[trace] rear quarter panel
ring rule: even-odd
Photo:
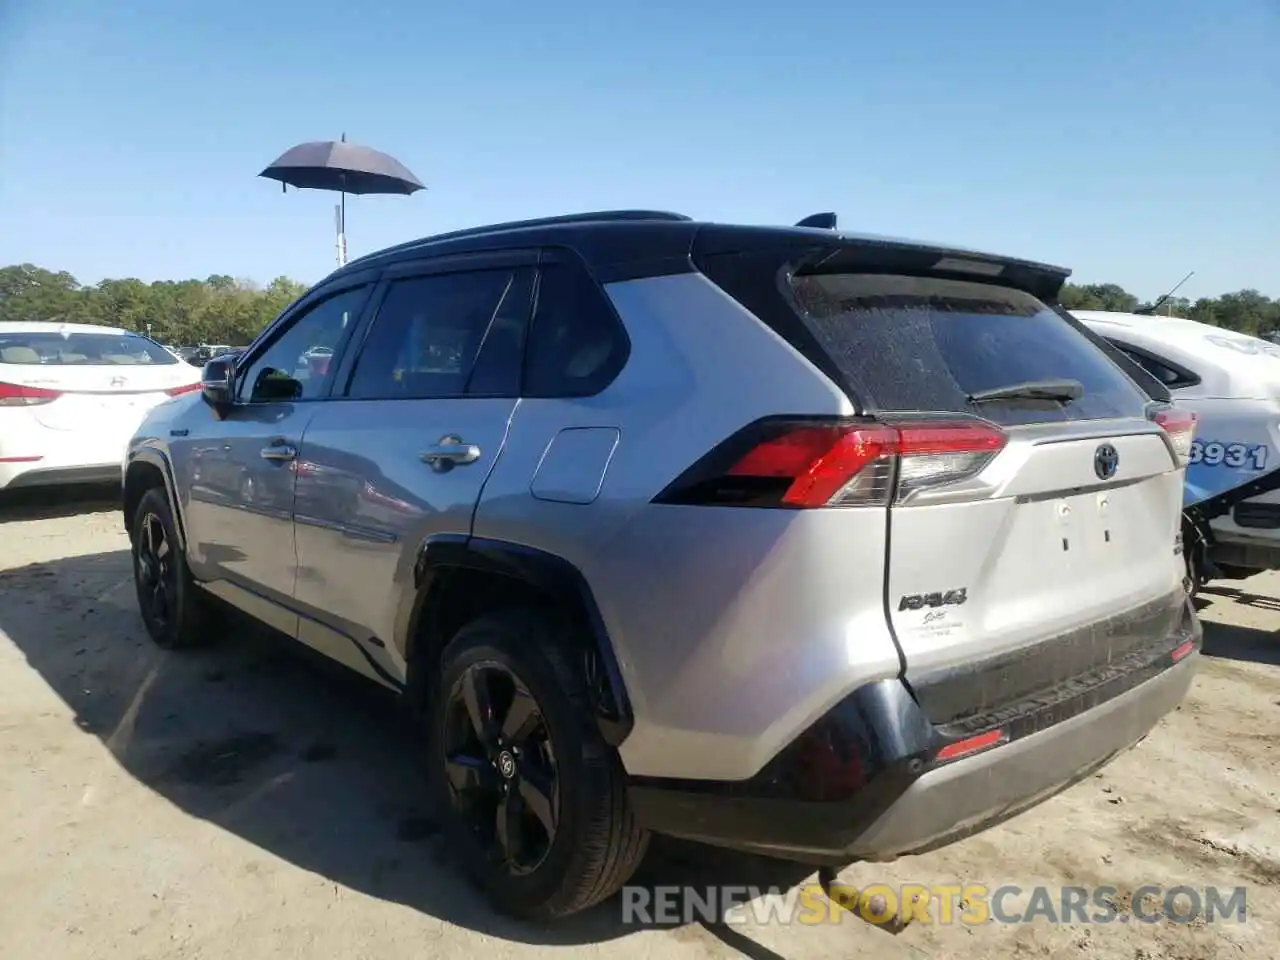
[[[625,765],[635,775],[728,779],[748,778],[803,728],[862,680],[896,675],[901,665],[883,614],[884,510],[792,512],[706,507],[654,506],[651,499],[716,444],[761,416],[783,414],[848,415],[849,399],[791,347],[700,274],[620,282],[606,288],[632,340],[629,360],[617,379],[599,395],[578,400],[524,399],[517,405],[506,446],[480,499],[474,535],[528,545],[559,555],[581,570],[600,607],[635,714],[635,727],[620,751]],[[531,487],[552,441],[568,428],[594,428],[594,442],[579,445],[589,482]]]

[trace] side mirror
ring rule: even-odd
[[[229,359],[214,359],[205,364],[202,375],[202,392],[205,402],[218,409],[230,405],[234,399],[234,361]]]

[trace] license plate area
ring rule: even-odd
[[[1123,562],[1125,531],[1121,525],[1122,519],[1115,507],[1115,490],[1104,490],[1058,498],[1044,504],[1047,517],[1046,529],[1053,531],[1055,541],[1050,551],[1060,555],[1059,568],[1064,572],[1075,574],[1097,571]]]

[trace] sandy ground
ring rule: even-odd
[[[167,655],[148,644],[135,610],[126,540],[112,503],[99,499],[5,501],[0,507],[0,850],[0,956],[25,960],[92,958],[391,958],[421,956],[521,957],[546,948],[593,957],[1060,957],[1138,960],[1273,956],[1280,937],[1280,576],[1262,576],[1207,595],[1207,653],[1190,699],[1150,737],[1103,772],[1018,819],[940,852],[884,866],[856,865],[842,875],[847,882],[1054,885],[1112,886],[1121,908],[1143,884],[1247,887],[1247,923],[912,924],[896,936],[852,918],[822,925],[764,923],[640,928],[623,924],[617,901],[547,932],[496,918],[443,859],[415,765],[416,743],[381,693],[247,629],[212,650]],[[717,882],[766,886],[780,876],[759,863],[663,843],[644,869],[651,883]]]

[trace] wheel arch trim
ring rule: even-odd
[[[129,477],[136,464],[144,464],[156,469],[161,474],[169,501],[180,547],[185,550],[186,542],[185,520],[181,501],[177,494],[172,464],[166,453],[156,446],[148,444],[133,448],[127,454],[122,475],[122,510],[126,532],[131,532],[133,517],[128,515],[126,509],[128,502],[124,495],[127,490]]]
[[[397,619],[399,648],[412,659],[411,642],[421,626],[421,619],[429,604],[440,573],[452,569],[464,569],[504,576],[519,580],[563,600],[577,603],[585,614],[586,624],[607,684],[606,697],[609,702],[597,704],[597,721],[604,739],[612,746],[619,747],[629,734],[634,723],[634,715],[611,639],[590,585],[576,565],[557,554],[513,542],[455,534],[442,534],[427,538],[417,547],[412,574],[412,589]]]

